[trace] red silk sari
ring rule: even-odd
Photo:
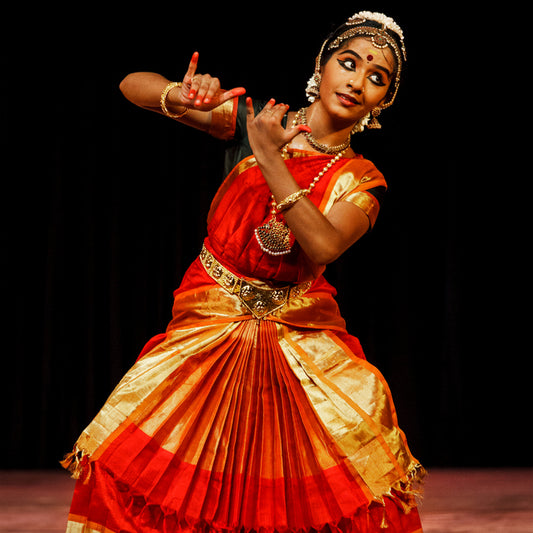
[[[213,201],[204,248],[234,276],[266,285],[307,282],[306,292],[287,301],[283,306],[259,320],[253,316],[237,295],[229,292],[212,277],[199,259],[192,264],[175,294],[173,317],[165,333],[151,340],[62,464],[78,479],[70,511],[67,531],[116,533],[195,532],[367,532],[411,533],[422,532],[412,488],[423,469],[411,454],[398,423],[389,388],[380,372],[366,361],[358,339],[349,335],[334,299],[335,291],[315,270],[297,243],[288,255],[272,256],[261,251],[253,230],[268,219],[270,193],[252,156],[241,162],[229,175]],[[340,160],[313,190],[310,199],[326,214],[336,201],[351,201],[365,211],[373,225],[379,206],[368,190],[386,183],[372,164],[361,157]],[[329,157],[295,151],[287,164],[301,186],[307,187]]]

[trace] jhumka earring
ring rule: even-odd
[[[366,126],[370,129],[381,129],[382,127],[377,118],[381,113],[381,108],[379,107],[374,107],[376,108],[372,109],[371,116],[372,114],[372,120]]]
[[[305,93],[309,102],[312,103],[319,97],[320,89],[321,77],[320,72],[315,71],[311,78],[308,81]]]
[[[366,125],[367,127],[370,120],[370,118],[371,114],[369,113],[363,117],[357,122],[355,124],[351,131],[352,134],[359,133],[363,131]]]
[[[314,72],[307,84],[306,91],[305,91],[308,101],[312,103],[319,98],[320,91],[321,77],[321,60],[324,48],[327,42],[327,39],[322,45],[319,53],[315,61],[315,67]]]

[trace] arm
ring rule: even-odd
[[[326,217],[308,198],[304,197],[283,213],[285,219],[296,239],[309,258],[318,265],[325,265],[333,261],[368,231],[369,225],[368,217],[359,207],[347,202],[340,202],[334,205]],[[288,170],[281,156],[280,148],[303,130],[301,126],[285,130],[281,125],[281,119],[289,107],[282,104],[274,105],[272,99],[255,118],[250,97],[247,101],[248,109],[247,126],[251,146],[258,164],[277,203],[301,189]]]
[[[195,52],[192,57],[187,71],[183,79],[181,87],[175,87],[167,93],[166,104],[169,111],[174,114],[180,114],[187,110],[189,111],[177,120],[182,123],[204,131],[210,130],[212,110],[228,100],[245,93],[245,89],[241,87],[226,91],[221,89],[219,80],[207,74],[196,74],[199,54]],[[160,104],[161,94],[170,81],[160,74],[149,72],[136,72],[126,76],[120,84],[120,89],[127,99],[141,108],[163,114]]]

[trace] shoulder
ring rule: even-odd
[[[360,155],[346,161],[333,178],[329,194],[324,200],[323,211],[326,215],[334,204],[342,201],[351,203],[362,209],[369,219],[370,227],[374,226],[387,185],[383,175],[372,162]]]
[[[361,155],[356,154],[356,156],[348,160],[339,171],[337,179],[344,183],[346,188],[352,190],[365,190],[377,187],[382,187],[387,188],[387,184],[385,178],[372,161],[365,158]]]

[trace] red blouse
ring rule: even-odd
[[[296,242],[289,254],[274,256],[266,253],[260,248],[253,231],[271,217],[271,193],[252,155],[239,163],[227,177],[214,198],[208,218],[208,236],[205,242],[207,247],[221,263],[238,275],[264,280],[297,283],[314,279],[323,269],[317,269]],[[387,187],[384,178],[372,163],[361,156],[353,158],[342,158],[316,184],[308,198],[326,215],[334,203],[340,201],[352,202],[364,211],[373,225],[379,210],[379,202],[366,190],[378,187]],[[290,151],[291,158],[286,161],[287,167],[301,188],[307,188],[313,179],[331,159],[331,156],[301,151]]]

